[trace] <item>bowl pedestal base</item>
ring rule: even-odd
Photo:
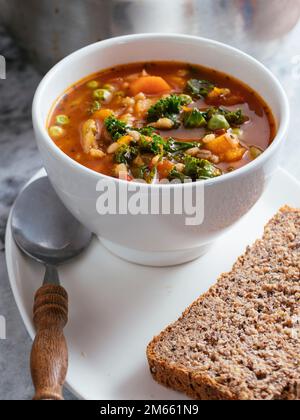
[[[204,255],[211,248],[212,244],[205,245],[190,249],[170,251],[160,251],[158,252],[142,251],[122,246],[105,239],[99,238],[102,244],[112,253],[122,259],[139,265],[155,267],[164,267],[180,265],[197,259]]]

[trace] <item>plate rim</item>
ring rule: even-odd
[[[13,240],[11,228],[12,210],[13,212],[14,203],[10,210],[5,233],[5,258],[9,282],[13,295],[16,304],[20,315],[27,332],[32,341],[35,335],[35,330],[32,321],[25,310],[24,303],[21,297],[17,283],[17,278],[15,274],[13,255]],[[80,400],[89,400],[88,396],[76,390],[76,386],[69,381],[67,375],[67,379],[64,385],[74,396]],[[24,188],[35,180],[47,174],[44,168],[42,168],[34,174],[21,190],[21,192]],[[297,184],[300,189],[300,181],[286,170],[285,168],[279,167],[276,172],[282,172],[285,176],[289,177],[291,181]]]

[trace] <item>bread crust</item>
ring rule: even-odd
[[[236,393],[228,386],[224,386],[213,379],[209,374],[202,373],[197,371],[175,363],[172,363],[156,352],[157,344],[168,338],[174,327],[184,321],[193,308],[200,305],[213,295],[218,294],[218,287],[225,278],[244,262],[244,258],[251,249],[259,245],[263,240],[257,240],[251,248],[249,247],[244,255],[238,258],[237,262],[235,263],[231,272],[222,274],[215,285],[214,285],[187,308],[176,322],[170,325],[150,342],[147,348],[147,357],[151,373],[154,379],[159,383],[165,386],[186,394],[191,398],[197,400],[252,400],[252,393],[245,390]],[[280,395],[275,395],[270,399],[285,400],[299,400],[300,376],[297,390],[293,386],[289,389],[284,389]],[[265,227],[265,235],[269,226],[276,222],[276,218],[285,213],[296,213],[300,216],[300,210],[284,205]]]

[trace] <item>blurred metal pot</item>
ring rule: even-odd
[[[164,32],[183,33],[202,36],[222,41],[240,48],[264,61],[278,51],[283,37],[293,29],[300,17],[300,0],[83,0],[0,0],[0,20],[7,25],[18,41],[28,52],[41,70],[45,71],[64,56],[81,47],[93,42],[114,36],[132,33],[151,32]]]

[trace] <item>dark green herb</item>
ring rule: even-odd
[[[189,156],[186,156],[184,163],[185,165],[184,174],[189,177],[194,181],[199,180],[203,180],[213,178],[221,175],[221,171],[217,168],[210,162],[204,159],[200,159]]]
[[[195,147],[199,147],[199,148],[203,145],[199,142],[185,142],[177,141],[171,138],[169,138],[166,143],[165,147],[164,147],[166,152],[175,154],[181,152],[182,152]]]
[[[177,127],[179,123],[178,118],[182,106],[189,104],[192,100],[186,95],[177,95],[175,94],[162,99],[161,99],[148,110],[147,118],[148,122],[155,122],[162,118],[168,118],[172,120]]]
[[[225,108],[221,107],[218,109],[218,113],[222,114],[226,119],[231,126],[240,126],[250,119],[242,113],[244,112],[240,109],[239,109],[235,111],[231,111]]]
[[[120,120],[113,116],[111,116],[105,119],[105,126],[108,132],[114,141],[116,141],[121,137],[127,134],[127,129],[128,131],[129,127],[127,127],[126,123]]]
[[[215,85],[210,82],[206,80],[191,79],[187,82],[186,89],[186,93],[190,94],[193,98],[197,99],[206,98],[210,92],[214,89]]]
[[[149,167],[145,165],[139,168],[138,167],[137,179],[145,180],[148,183],[152,183],[156,173],[156,168],[154,167],[151,169],[149,169]]]
[[[149,136],[150,137],[154,134],[155,130],[153,127],[142,127],[144,128],[135,129],[133,129],[137,131],[141,134],[145,136]]]
[[[115,162],[119,164],[123,163],[126,164],[130,164],[138,155],[138,151],[137,147],[129,145],[123,145],[116,151],[115,156]]]
[[[167,142],[160,136],[156,134],[152,135],[152,141],[148,141],[142,134],[139,144],[143,152],[150,153],[152,153],[156,155],[165,153],[164,152],[164,147],[166,146]]]
[[[178,171],[176,168],[173,168],[170,173],[168,179],[171,181],[177,179],[181,181],[182,183],[188,180],[190,180],[190,178],[183,173]]]

